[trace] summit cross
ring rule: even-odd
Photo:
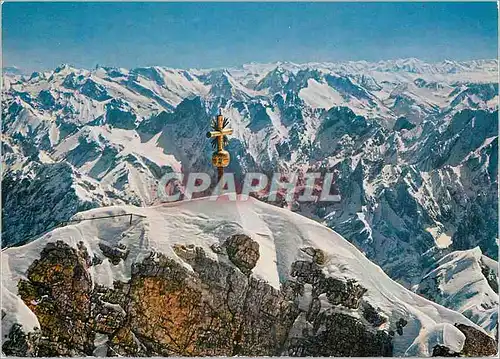
[[[229,125],[229,121],[226,117],[225,119],[220,111],[216,118],[217,119],[212,120],[211,126],[213,131],[207,132],[207,137],[212,139],[212,147],[217,150],[213,152],[212,158],[212,162],[213,166],[217,167],[218,177],[218,182],[222,179],[224,172],[224,167],[228,166],[230,162],[230,155],[228,151],[224,150],[224,146],[228,146],[228,140],[227,136],[232,134],[233,130],[229,128],[225,128]]]

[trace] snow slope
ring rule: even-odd
[[[417,291],[434,301],[463,314],[482,327],[493,336],[496,334],[498,318],[498,294],[493,290],[484,274],[484,260],[495,262],[483,255],[479,247],[470,250],[453,252],[440,259],[435,266],[423,279]],[[493,267],[498,269],[498,263]]]
[[[441,344],[455,351],[461,351],[465,337],[453,324],[460,323],[479,328],[462,315],[432,302],[406,289],[392,280],[376,265],[371,262],[356,248],[335,232],[313,221],[284,209],[269,205],[251,198],[246,201],[230,201],[222,197],[216,202],[203,198],[196,200],[144,208],[125,206],[107,207],[79,213],[73,217],[80,220],[114,214],[131,213],[142,215],[144,219],[134,217],[131,225],[128,216],[122,217],[84,221],[55,230],[32,242],[20,247],[8,248],[2,252],[2,263],[3,307],[7,314],[1,325],[5,334],[14,322],[20,323],[29,330],[38,325],[36,318],[16,295],[18,280],[25,277],[26,269],[36,260],[47,243],[61,240],[76,248],[78,242],[83,241],[91,258],[95,253],[103,257],[98,244],[104,242],[110,245],[123,244],[131,251],[127,259],[114,266],[107,260],[90,268],[94,283],[111,286],[114,280],[127,280],[131,277],[130,268],[132,263],[141,261],[152,251],[161,252],[190,268],[173,250],[173,244],[192,244],[202,247],[214,260],[218,260],[216,254],[211,251],[210,246],[221,242],[230,235],[245,233],[260,244],[260,257],[252,274],[277,288],[290,276],[289,268],[295,260],[307,255],[299,249],[306,247],[321,248],[328,257],[322,271],[329,277],[354,279],[367,289],[366,300],[390,319],[387,325],[393,326],[398,319],[403,318],[408,321],[403,335],[394,337],[394,355],[431,356],[434,345]],[[322,308],[332,307],[325,299]],[[307,292],[302,300],[308,301]]]

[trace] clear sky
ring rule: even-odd
[[[433,2],[415,3],[184,3],[6,3],[2,7],[3,66],[17,66],[26,70],[51,69],[64,62],[79,67],[110,66],[131,67],[157,65],[184,68],[234,66],[250,62],[290,61],[294,62],[359,60],[376,61],[386,59],[414,57],[429,61],[496,58],[498,53],[498,20],[496,3],[437,3]]]

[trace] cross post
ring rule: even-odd
[[[212,146],[217,149],[213,153],[212,158],[212,162],[213,166],[217,167],[218,177],[218,182],[222,179],[224,172],[224,167],[228,167],[230,160],[230,155],[228,151],[224,150],[224,145],[226,141],[227,144],[227,136],[232,134],[233,130],[229,128],[225,128],[228,124],[228,120],[224,118],[220,111],[216,119],[212,123],[212,127],[213,131],[207,132],[207,137],[212,139]]]

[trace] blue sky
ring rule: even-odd
[[[295,62],[360,60],[375,61],[387,59],[415,57],[428,61],[438,61],[446,59],[462,60],[497,57],[498,49],[497,6],[495,2],[482,3],[268,3],[6,3],[2,7],[3,43],[3,66],[16,66],[28,70],[51,69],[64,62],[80,67],[92,67],[96,65],[130,67],[157,65],[185,68],[231,66],[252,62],[291,61]]]

